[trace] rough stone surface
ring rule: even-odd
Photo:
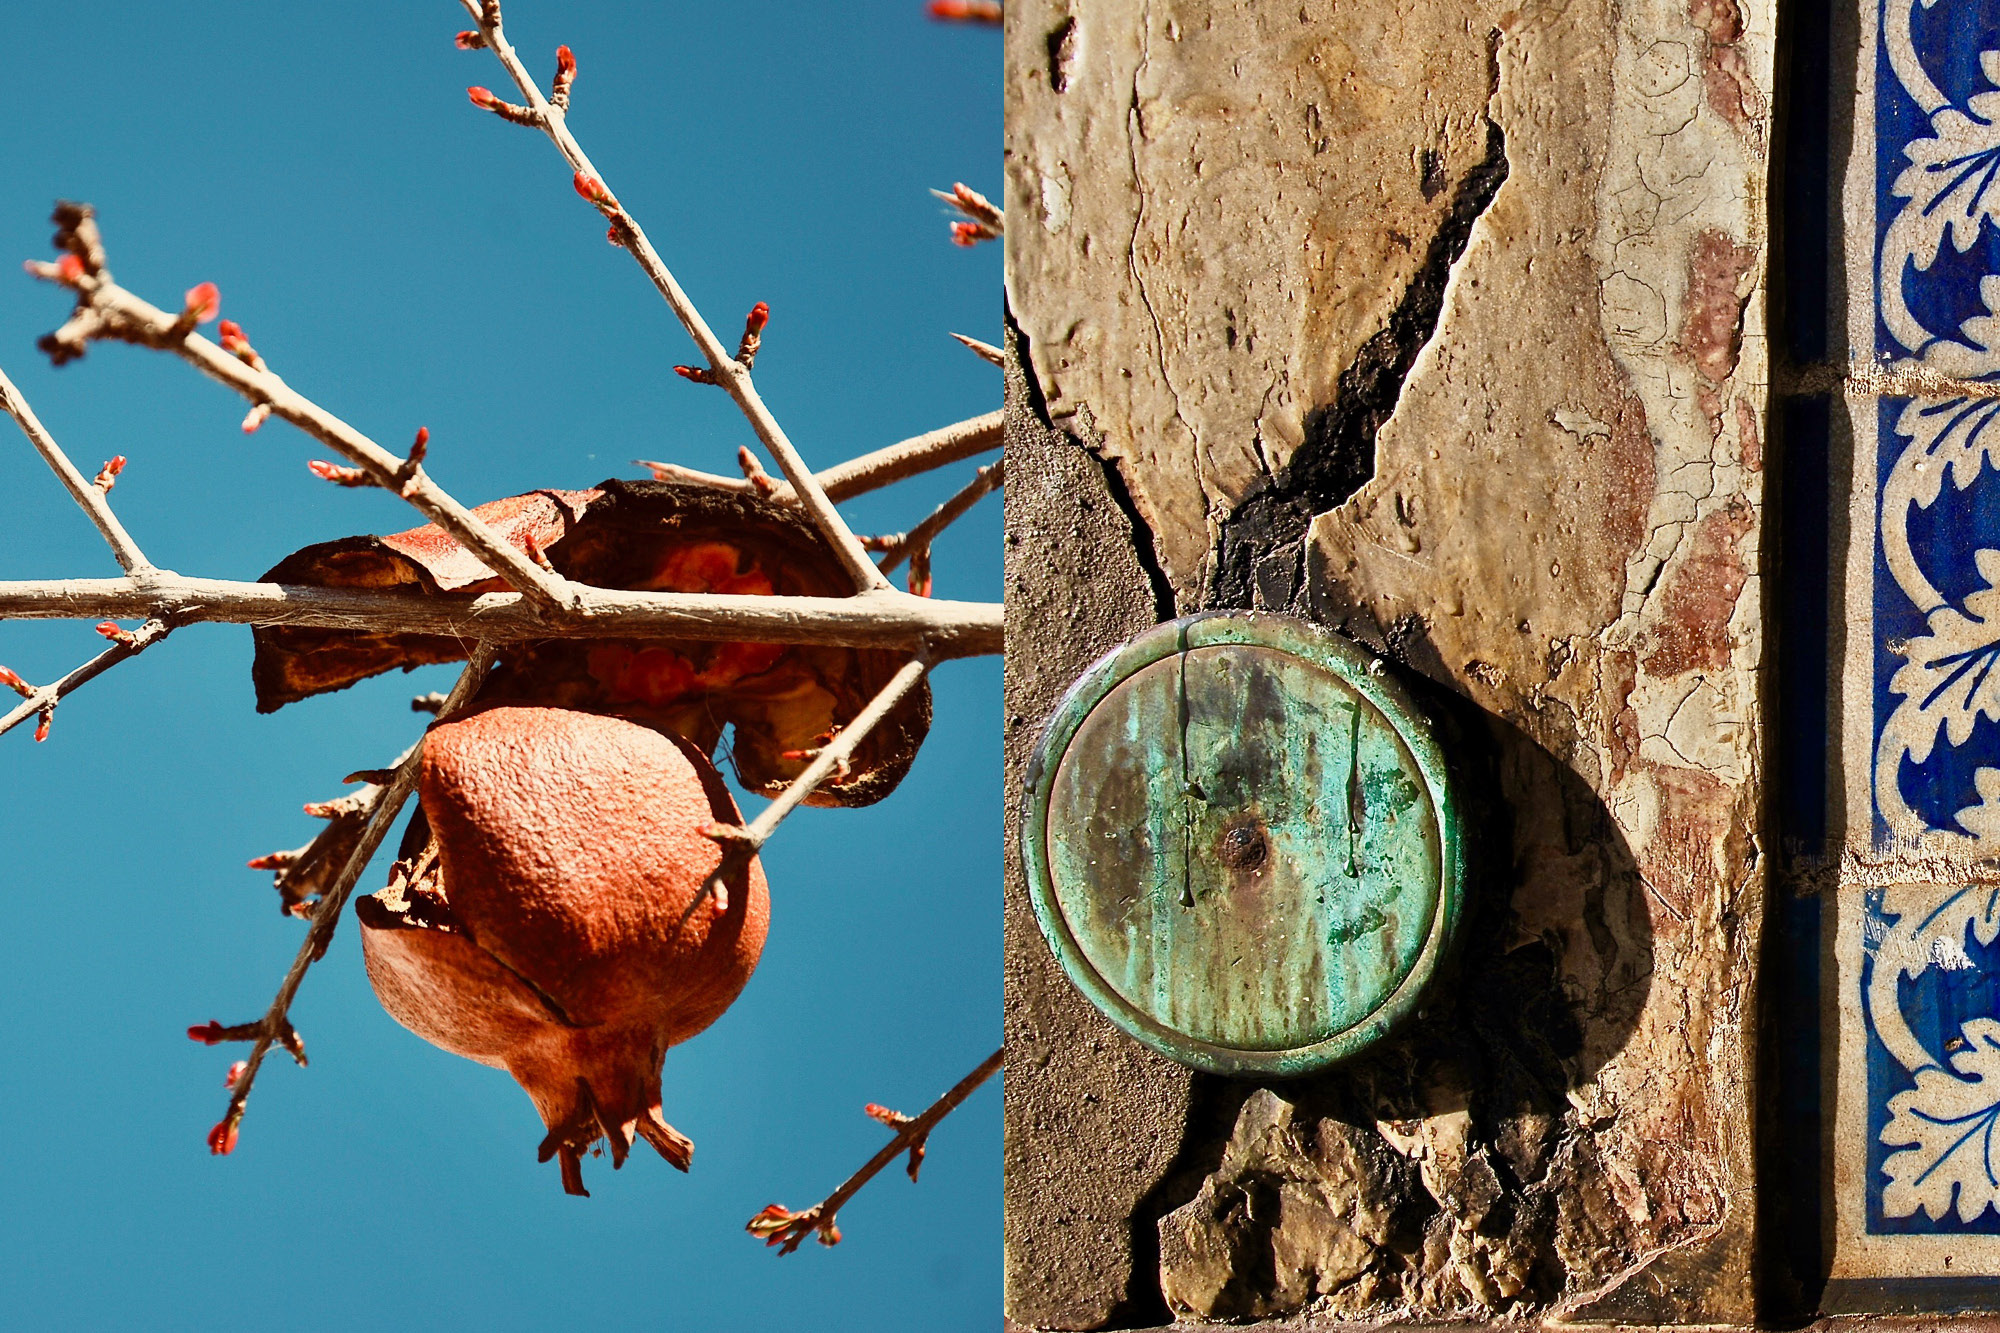
[[[1009,468],[1005,521],[1008,655],[1005,685],[1006,731],[1005,1081],[1006,1275],[1009,1308],[1015,1318],[1044,1329],[1092,1329],[1126,1316],[1135,1271],[1143,1294],[1153,1286],[1150,1225],[1135,1230],[1132,1218],[1180,1145],[1190,1074],[1122,1035],[1069,985],[1041,940],[1026,896],[1017,847],[1022,777],[1044,723],[1068,684],[1099,655],[1156,622],[1154,596],[1134,551],[1134,533],[1100,462],[1070,438],[1045,426],[1017,364],[1009,369],[1006,448]]]
[[[1008,290],[1053,421],[1098,444],[1144,524],[1133,549],[1163,611],[1249,603],[1293,610],[1342,628],[1434,682],[1495,805],[1461,974],[1426,1018],[1375,1055],[1303,1085],[1254,1086],[1189,1079],[1172,1162],[1134,1213],[1159,1227],[1157,1301],[1199,1318],[1311,1314],[1393,1320],[1543,1315],[1631,1322],[1751,1319],[1753,985],[1763,888],[1759,831],[1765,204],[1773,6],[1725,0],[1509,6],[1435,0],[1348,0],[1279,6],[1240,0],[1026,0],[1008,7]],[[1095,1159],[1049,1137],[1038,1181],[1085,1190]],[[1144,1275],[1097,1271],[1086,1282],[1133,1304]],[[1373,1235],[1354,1225],[1364,1197],[1394,1224]],[[1010,643],[1009,677],[1039,667],[1019,639]],[[1122,1095],[1158,1111],[1173,1099],[1136,1084]],[[1040,1321],[1010,1276],[1012,1317]]]

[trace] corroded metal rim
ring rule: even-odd
[[[1372,654],[1318,626],[1288,617],[1251,612],[1216,612],[1169,621],[1104,655],[1070,686],[1049,721],[1025,776],[1021,850],[1030,896],[1039,927],[1060,966],[1082,993],[1124,1031],[1178,1062],[1216,1074],[1290,1077],[1314,1072],[1358,1052],[1386,1034],[1415,1009],[1424,990],[1448,952],[1462,915],[1464,866],[1460,807],[1434,724]],[[1288,654],[1329,671],[1381,713],[1416,763],[1436,821],[1439,873],[1436,911],[1418,954],[1400,983],[1362,1020],[1309,1045],[1279,1050],[1237,1049],[1198,1039],[1167,1027],[1120,996],[1084,955],[1056,898],[1047,850],[1049,804],[1055,776],[1071,743],[1087,717],[1119,684],[1151,664],[1193,649],[1220,645],[1257,646]]]

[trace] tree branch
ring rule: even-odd
[[[882,547],[884,554],[879,566],[885,574],[891,572],[915,552],[926,551],[937,536],[947,527],[968,512],[982,498],[1004,484],[1004,458],[978,470],[972,481],[906,534],[888,540]]]
[[[835,548],[860,592],[889,587],[756,391],[749,368],[733,357],[707,324],[634,219],[621,206],[566,125],[566,107],[551,105],[504,36],[499,0],[461,0],[485,40],[527,102],[533,118],[575,172],[575,187],[605,215],[617,240],[634,257],[699,348],[715,381],[728,391],[801,500],[805,509]]]
[[[224,1118],[209,1132],[210,1149],[219,1155],[232,1152],[252,1085],[272,1044],[283,1043],[301,1065],[306,1063],[304,1051],[287,1013],[308,969],[326,952],[348,898],[416,783],[422,749],[421,739],[407,753],[375,799],[366,824],[342,871],[321,897],[300,948],[265,1016],[252,1023],[229,1028],[216,1023],[188,1030],[190,1037],[210,1045],[229,1040],[254,1040],[252,1051],[240,1070],[232,1071],[232,1096]],[[479,644],[443,706],[447,712],[469,700],[495,658],[491,644]]]
[[[154,568],[110,508],[106,496],[109,486],[100,488],[85,479],[35,415],[25,398],[4,371],[0,371],[0,408],[11,416],[105,538],[121,567],[134,575]]]
[[[939,660],[1000,653],[1004,646],[1003,605],[924,599],[890,589],[838,598],[673,593],[603,589],[575,583],[576,609],[543,615],[513,592],[447,598],[400,592],[227,581],[160,573],[147,578],[0,581],[0,618],[115,619],[154,616],[173,620],[288,625],[426,634],[500,642],[545,638],[682,638],[700,641],[778,642],[909,649]]]
[[[923,678],[930,665],[921,655],[899,669],[861,712],[810,755],[810,763],[749,825],[712,824],[703,833],[723,847],[723,856],[680,917],[675,930],[683,929],[694,913],[713,894],[723,894],[725,881],[735,875],[766,843],[786,816],[833,774],[844,774],[855,748]]]
[[[822,1202],[802,1212],[789,1211],[779,1204],[769,1205],[746,1225],[746,1230],[764,1239],[767,1246],[781,1246],[780,1254],[791,1254],[807,1236],[817,1232],[822,1245],[836,1245],[841,1238],[836,1219],[838,1209],[902,1152],[920,1153],[931,1130],[1002,1066],[1005,1047],[996,1051],[921,1114],[903,1123],[894,1138]]]
[[[75,336],[67,333],[76,320],[49,337],[62,346],[107,337],[176,353],[204,373],[334,449],[361,468],[374,483],[401,496],[480,558],[487,567],[543,610],[560,610],[573,601],[569,583],[514,549],[409,460],[394,455],[348,423],[295,391],[244,343],[242,354],[233,354],[191,329],[185,316],[175,317],[113,283],[107,275],[82,293],[80,307],[96,312],[96,326]]]
[[[815,478],[832,501],[842,501],[1002,446],[1003,440],[1003,412],[996,411],[920,435],[823,470]],[[746,494],[762,492],[743,477],[724,476],[666,463],[635,459],[636,465],[650,469],[656,480],[688,482]],[[768,494],[779,502],[796,502],[796,493],[788,483],[779,482]]]
[[[14,687],[23,694],[23,702],[0,719],[0,735],[38,714],[43,720],[36,733],[38,740],[46,738],[48,720],[52,718],[56,705],[71,692],[111,667],[136,655],[165,637],[173,627],[158,618],[149,620],[138,630],[114,640],[112,646],[52,684],[38,688],[27,687],[24,682]],[[0,683],[13,684],[20,678],[0,667]]]

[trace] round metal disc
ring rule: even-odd
[[[1164,624],[1102,658],[1073,685],[1051,720],[1029,774],[1022,849],[1037,920],[1057,959],[1081,991],[1127,1032],[1182,1063],[1217,1073],[1297,1075],[1329,1065],[1378,1039],[1412,1008],[1446,952],[1460,913],[1462,868],[1457,807],[1432,725],[1371,655],[1313,624],[1261,613],[1218,613]]]

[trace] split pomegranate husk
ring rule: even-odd
[[[674,1166],[687,1170],[694,1145],[662,1118],[661,1073],[665,1051],[715,1022],[739,994],[759,959],[768,923],[768,888],[755,858],[738,859],[704,892],[724,853],[702,830],[740,817],[718,773],[696,746],[626,719],[558,708],[498,704],[439,721],[425,739],[418,786],[421,804],[387,888],[356,902],[368,974],[384,1008],[404,1026],[442,1048],[510,1072],[530,1095],[547,1129],[540,1157],[558,1157],[565,1190],[584,1195],[580,1159],[600,1137],[608,1140],[614,1166],[622,1165],[635,1137],[647,1140]]]
[[[859,713],[909,658],[905,651],[834,646],[652,640],[547,639],[509,645],[477,701],[508,700],[619,714],[686,738],[712,756],[726,726],[734,726],[729,755],[739,778],[751,791],[774,796],[804,769],[810,752]],[[565,578],[615,589],[838,597],[854,592],[840,558],[798,507],[747,494],[694,484],[612,481],[587,491],[538,491],[481,505],[473,511],[519,550],[537,550]],[[474,556],[434,524],[386,536],[352,537],[303,548],[267,572],[263,581],[471,597],[506,587]],[[455,638],[290,626],[256,628],[253,679],[261,712],[390,670],[464,659],[468,644]],[[814,805],[859,806],[882,799],[902,780],[929,728],[931,706],[927,682],[918,684],[859,745],[842,774],[806,799]]]

